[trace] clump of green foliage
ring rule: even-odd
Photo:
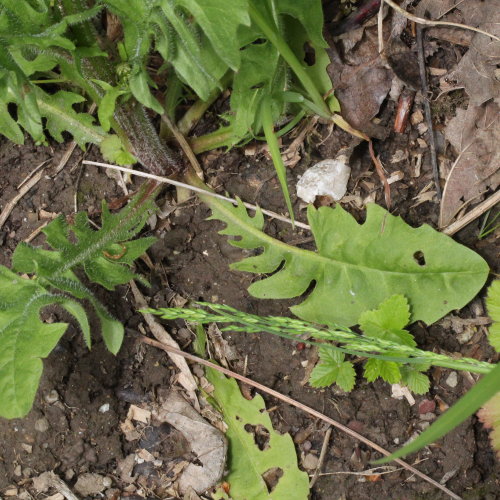
[[[53,305],[60,305],[75,318],[81,328],[87,347],[91,347],[91,336],[89,322],[82,301],[91,305],[99,321],[103,338],[108,349],[115,354],[123,342],[124,326],[113,316],[80,279],[76,273],[82,270],[90,282],[97,283],[110,290],[138,276],[129,267],[154,242],[154,238],[142,238],[131,241],[142,229],[153,208],[152,202],[142,191],[126,207],[116,214],[110,213],[106,203],[102,204],[102,227],[98,230],[91,229],[86,212],[81,212],[75,215],[74,223],[69,223],[61,216],[50,223],[43,231],[51,250],[20,243],[12,256],[12,270],[0,265],[0,416],[10,418],[22,417],[30,411],[43,368],[41,358],[48,356],[66,330],[67,323],[46,323],[39,318],[42,308]]]

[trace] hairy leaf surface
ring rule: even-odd
[[[262,249],[260,255],[247,258],[232,265],[232,269],[263,274],[275,273],[252,284],[248,290],[254,297],[271,299],[297,297],[306,292],[314,282],[314,287],[302,304],[291,308],[292,312],[303,319],[317,323],[351,325],[356,324],[362,312],[375,308],[386,299],[396,294],[404,295],[410,302],[411,321],[421,320],[431,324],[452,310],[461,308],[472,299],[484,284],[489,270],[485,261],[472,251],[426,225],[416,228],[409,227],[401,218],[393,216],[377,205],[368,204],[366,222],[360,225],[349,213],[339,206],[335,208],[323,207],[317,210],[311,204],[308,208],[308,218],[318,248],[315,252],[292,247],[266,235],[261,231],[264,221],[261,211],[251,218],[241,204],[236,207],[228,203],[207,201],[213,208],[212,218],[224,221],[228,225],[220,233],[240,238],[228,240],[232,245],[247,249]]]
[[[231,498],[246,498],[254,500],[261,500],[272,498],[276,500],[288,500],[292,495],[294,499],[304,500],[308,498],[309,488],[308,475],[298,468],[295,447],[289,434],[280,434],[273,429],[272,422],[266,410],[263,398],[258,394],[250,401],[243,397],[235,380],[231,379],[212,369],[207,369],[207,378],[214,387],[213,395],[221,410],[228,428],[226,435],[229,443],[229,472],[225,479],[230,485]],[[270,495],[264,478],[273,468],[279,468],[282,474]],[[252,430],[266,437],[266,444],[260,450]]]
[[[102,210],[102,228],[98,230],[91,229],[87,215],[83,212],[76,214],[74,224],[70,224],[61,216],[50,223],[44,230],[46,241],[54,250],[46,250],[22,243],[17,246],[12,259],[13,272],[0,265],[0,415],[9,418],[22,417],[30,410],[42,370],[41,358],[48,356],[68,326],[62,323],[47,324],[40,320],[40,311],[45,306],[59,304],[76,319],[82,331],[86,344],[90,347],[91,342],[89,322],[85,310],[78,300],[84,300],[91,304],[101,324],[101,332],[107,348],[113,353],[119,351],[124,333],[123,325],[114,318],[77,276],[74,271],[79,268],[84,270],[90,281],[101,284],[111,290],[137,276],[129,267],[153,242],[154,238],[144,238],[133,241],[128,241],[141,230],[152,209],[152,201],[144,201],[143,191],[118,214],[111,214],[104,202]],[[24,273],[33,275],[31,279],[20,277]]]

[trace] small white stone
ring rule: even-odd
[[[321,161],[307,170],[297,183],[297,196],[308,203],[313,203],[317,195],[323,195],[330,196],[333,200],[338,201],[345,195],[347,188],[347,183],[350,176],[351,170],[347,163],[349,159],[345,156],[341,155],[334,159],[329,159]]]
[[[101,413],[105,413],[109,411],[110,407],[110,404],[108,403],[104,403],[106,404],[101,405],[98,411]]]
[[[458,376],[457,372],[453,371],[447,376],[446,383],[449,387],[454,388],[457,386],[458,382]]]
[[[44,398],[47,403],[52,404],[58,401],[59,399],[59,395],[56,390],[51,390]]]

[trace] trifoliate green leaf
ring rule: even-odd
[[[364,376],[368,382],[374,382],[379,376],[385,381],[391,384],[399,383],[401,379],[400,366],[399,363],[372,358],[365,363],[364,372]]]
[[[412,335],[403,328],[409,323],[410,315],[408,302],[404,296],[400,295],[395,295],[382,302],[376,310],[368,311],[362,313],[359,319],[359,325],[365,336],[388,340],[405,345],[412,346],[416,345]]]
[[[416,365],[405,365],[400,367],[401,376],[401,380],[403,384],[407,386],[410,390],[416,394],[424,394],[429,391],[430,383],[428,376],[423,373],[418,369]],[[427,369],[428,367],[424,368]]]

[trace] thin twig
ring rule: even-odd
[[[500,41],[500,38],[492,34],[475,27],[457,23],[440,21],[434,21],[419,17],[410,13],[403,9],[392,0],[382,0],[386,3],[392,8],[407,18],[419,24],[431,26],[445,26],[459,28],[476,32],[487,36],[495,40]]]
[[[384,197],[387,209],[390,210],[392,202],[391,201],[391,193],[390,186],[388,182],[384,172],[383,167],[380,161],[376,156],[374,150],[372,141],[370,138],[369,143],[369,151],[372,161],[374,164],[378,175],[383,185],[384,189]]]
[[[499,190],[487,199],[477,206],[463,217],[457,221],[454,222],[443,229],[442,228],[442,232],[450,236],[454,234],[466,226],[499,203],[500,203],[500,192]]]
[[[16,188],[18,190],[34,175],[50,161],[50,159],[49,159],[42,162],[32,171],[26,176]]]
[[[330,440],[333,428],[329,427],[326,432],[324,438],[317,466],[313,476],[310,481],[309,488],[312,489],[318,479],[320,475],[321,469],[324,463],[324,462],[328,448],[328,444]]]
[[[418,55],[419,70],[421,83],[421,88],[423,99],[425,115],[428,128],[428,132],[430,151],[432,170],[436,189],[436,193],[438,200],[442,200],[442,195],[440,183],[439,169],[437,159],[435,138],[430,105],[428,97],[428,88],[426,72],[425,59],[423,41],[423,30],[422,26],[417,25],[416,30],[416,36]]]
[[[56,177],[66,165],[67,164],[77,145],[76,141],[72,141],[68,146],[59,163],[51,174],[52,178]]]
[[[41,180],[44,174],[44,170],[39,171],[26,182],[12,200],[8,202],[0,214],[0,227],[1,229],[8,218],[18,202],[25,194]]]
[[[230,202],[236,205],[239,204],[238,200],[211,192],[207,190],[193,186],[189,184],[173,180],[168,178],[130,169],[129,168],[98,162],[85,160],[81,163],[117,170],[138,176],[155,180],[162,183],[165,183],[180,187],[186,188],[186,189],[226,201]],[[255,211],[260,210],[264,214],[270,217],[293,225],[292,220],[286,217],[265,209],[261,209],[258,206],[244,202],[241,202],[245,207]],[[310,230],[310,226],[304,223],[295,221],[295,226]]]
[[[254,387],[259,390],[268,394],[309,414],[324,421],[333,426],[341,430],[350,436],[364,443],[385,456],[389,456],[391,453],[372,441],[368,439],[344,425],[312,408],[305,405],[291,398],[250,379],[230,370],[214,364],[206,360],[163,344],[147,337],[141,335],[140,340],[145,343],[169,352],[177,354],[190,360],[218,371]],[[462,500],[460,497],[447,488],[407,463],[400,459],[395,459],[394,461],[409,471],[438,488],[456,500]]]
[[[187,157],[191,165],[200,179],[204,180],[204,174],[202,169],[192,149],[184,137],[166,114],[165,113],[161,115],[161,120],[165,122],[179,144],[184,153]]]
[[[26,244],[30,242],[37,237],[40,232],[51,222],[52,222],[52,219],[49,219],[45,221],[36,229],[26,238],[23,240]]]

